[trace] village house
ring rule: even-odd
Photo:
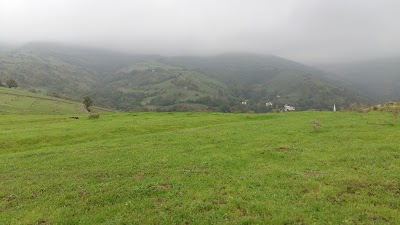
[[[285,112],[290,111],[295,111],[295,107],[287,105],[286,103],[284,106],[284,110]]]

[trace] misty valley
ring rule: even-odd
[[[252,224],[270,223],[275,224],[340,223],[347,221],[351,223],[400,223],[399,186],[399,143],[395,141],[398,135],[400,104],[392,100],[398,99],[399,76],[394,76],[400,65],[390,60],[352,66],[336,65],[311,67],[276,56],[240,53],[209,56],[166,57],[155,55],[132,55],[97,49],[49,43],[31,43],[21,47],[2,51],[0,55],[0,207],[0,224],[96,224],[100,223],[135,224],[213,224],[217,223]],[[353,71],[349,76],[340,71]],[[378,80],[373,72],[380,73]],[[361,69],[368,66],[368,73]]]
[[[324,224],[400,224],[400,55],[400,0],[283,0],[279,1],[267,0],[115,0],[111,1],[93,0],[0,0],[0,225],[103,224],[178,224],[191,225],[214,224],[266,224],[289,225]]]
[[[400,70],[399,66],[393,62],[386,79],[376,79],[376,81],[361,76],[345,77],[336,74],[271,55],[243,54],[225,54],[205,57],[168,57],[149,55],[132,55],[103,50],[49,43],[31,43],[13,50],[0,52],[0,82],[12,78],[18,82],[19,88],[56,97],[78,101],[84,96],[90,96],[98,106],[124,111],[204,111],[227,112],[269,112],[283,109],[284,104],[294,106],[298,112],[311,109],[320,110],[332,110],[334,104],[340,107],[347,108],[354,103],[371,104],[399,99],[398,84],[400,77],[391,75]],[[388,88],[382,88],[383,82],[389,83]],[[382,69],[379,73],[384,77],[386,70]],[[274,105],[267,106],[267,102]]]

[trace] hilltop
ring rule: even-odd
[[[231,112],[235,111],[244,112],[249,111],[264,112],[279,108],[286,104],[296,106],[298,110],[317,109],[329,110],[335,104],[345,107],[355,102],[369,103],[371,100],[359,94],[350,85],[336,80],[330,79],[328,74],[320,70],[289,60],[274,56],[238,53],[204,57],[167,57],[152,55],[131,55],[98,49],[94,49],[50,43],[31,43],[14,50],[0,53],[0,81],[11,77],[17,80],[22,88],[29,89],[33,88],[53,96],[60,96],[78,100],[84,95],[91,95],[98,104],[110,108],[140,111],[146,110],[167,111],[218,111]],[[265,102],[274,102],[274,107],[266,107]],[[246,106],[241,105],[243,101],[248,102]]]

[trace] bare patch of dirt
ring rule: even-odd
[[[314,177],[320,175],[320,173],[316,171],[305,171],[304,174],[306,177]]]
[[[81,199],[85,199],[86,197],[86,192],[82,191],[79,191],[78,193],[78,197]]]
[[[163,183],[165,184],[159,184],[157,187],[157,189],[164,190],[172,189],[173,187],[173,185],[168,183]]]
[[[283,146],[281,147],[275,148],[275,151],[286,152],[284,151],[288,151],[291,149],[289,147]]]
[[[145,174],[136,174],[132,176],[132,179],[135,180],[140,180],[144,178],[145,176]]]
[[[350,194],[354,194],[358,192],[363,189],[367,188],[368,187],[372,185],[367,183],[356,181],[349,181],[348,180],[346,189],[345,193]]]
[[[218,200],[218,205],[226,205],[226,201],[222,199]]]
[[[388,190],[388,191],[398,195],[400,195],[400,183],[390,183],[385,185],[385,189]]]
[[[40,219],[34,224],[39,225],[50,224],[44,219]]]

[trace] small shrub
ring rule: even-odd
[[[90,113],[89,118],[90,119],[96,119],[100,118],[100,114],[98,113]]]
[[[393,126],[397,124],[399,115],[400,115],[400,103],[398,102],[388,102],[383,105],[379,105],[378,107],[380,112],[388,112],[392,114],[393,118],[393,122],[388,123],[392,125],[394,125]]]
[[[397,123],[400,112],[400,107],[396,106],[398,107],[395,106],[394,107],[390,107],[388,110],[393,116],[393,125],[395,125]]]
[[[14,88],[12,87],[17,88],[18,87],[18,83],[13,79],[11,78],[7,80],[6,81],[6,85],[10,88]]]
[[[314,120],[310,122],[312,123],[311,124],[312,126],[314,131],[316,131],[320,130],[321,126],[320,121],[318,120]]]
[[[372,110],[372,107],[371,107],[367,105],[355,103],[353,104],[351,104],[349,108],[349,111],[359,112],[362,113],[366,113]]]

